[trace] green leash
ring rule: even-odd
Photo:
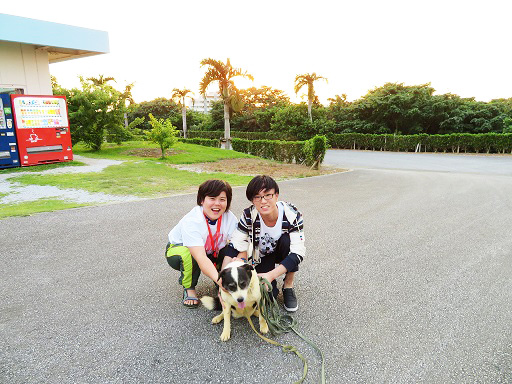
[[[321,383],[325,384],[325,361],[323,353],[317,346],[301,334],[296,330],[297,322],[293,317],[287,314],[281,314],[276,301],[271,298],[272,287],[268,280],[260,278],[260,285],[261,297],[259,306],[263,316],[267,323],[270,331],[274,336],[292,331],[312,347],[321,357]],[[284,352],[294,352],[303,362],[303,375],[301,379],[294,384],[302,383],[307,375],[308,369],[307,361],[298,351],[295,347],[288,345],[283,345],[267,338],[257,332],[249,316],[248,320],[255,333],[264,340],[274,345],[281,346]]]

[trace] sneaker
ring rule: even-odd
[[[289,312],[293,312],[297,311],[298,307],[296,296],[294,292],[293,288],[283,288],[283,289],[284,308]]]

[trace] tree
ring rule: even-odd
[[[263,86],[259,88],[253,87],[239,90],[238,93],[244,103],[242,109],[234,113],[230,118],[231,129],[238,131],[265,132],[270,130],[270,122],[277,109],[285,106],[290,105],[290,100],[282,90],[275,89],[268,86]]]
[[[327,78],[321,76],[317,76],[315,72],[311,73],[312,74],[307,74],[297,75],[295,79],[295,85],[294,89],[296,94],[298,93],[303,86],[307,85],[308,89],[308,115],[311,123],[312,121],[312,112],[311,112],[313,101],[315,100],[314,83],[315,81],[323,79],[327,82]]]
[[[100,86],[105,85],[110,81],[112,81],[116,82],[114,77],[104,77],[104,75],[98,75],[100,76],[96,78],[94,77],[90,77],[85,80],[91,81],[92,84],[96,86]]]
[[[100,150],[106,134],[111,133],[116,136],[120,136],[124,128],[123,120],[126,109],[125,102],[121,93],[109,85],[104,83],[99,85],[90,80],[88,81],[81,77],[79,77],[82,89],[74,88],[64,93],[67,99],[71,130],[73,142],[83,141],[88,147],[96,151]]]
[[[149,139],[159,145],[162,153],[161,158],[164,159],[165,157],[165,150],[175,145],[178,139],[176,137],[178,133],[176,127],[173,126],[169,119],[157,119],[150,113],[149,115],[150,123],[153,128],[151,131],[147,131],[146,133]]]
[[[245,104],[240,112],[247,113],[252,113],[256,110],[259,110],[276,106],[284,106],[290,104],[290,99],[284,92],[284,91],[267,86],[263,86],[259,88],[253,87],[239,90],[239,94]]]
[[[187,139],[187,129],[186,110],[185,99],[187,94],[192,92],[188,89],[179,90],[178,88],[174,88],[173,90],[172,99],[176,101],[177,100],[179,105],[181,105],[182,111],[183,137]],[[189,98],[194,99],[192,97],[188,96]]]
[[[137,118],[146,118],[146,120],[141,127],[145,130],[153,129],[150,124],[149,114],[151,113],[156,119],[170,119],[173,124],[177,124],[176,122],[180,120],[181,112],[179,107],[173,100],[161,97],[150,101],[144,101],[140,103],[129,106],[128,120],[132,121]]]
[[[238,68],[233,68],[228,57],[226,64],[221,61],[209,58],[201,60],[201,66],[209,66],[199,86],[200,92],[204,96],[208,87],[212,82],[218,82],[220,95],[224,103],[224,138],[226,142],[225,146],[226,150],[230,148],[230,108],[233,110],[241,109],[241,98],[237,95],[237,90],[234,84],[233,78],[239,76],[245,77],[254,80],[252,75],[245,72]]]

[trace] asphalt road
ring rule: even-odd
[[[512,176],[512,155],[480,155],[476,154],[422,153],[392,152],[344,150],[328,150],[324,162],[326,164],[335,164],[350,168],[388,169],[426,171],[483,174],[505,175]]]
[[[512,177],[485,172],[478,173],[358,168],[350,172],[280,183],[282,199],[294,202],[304,212],[308,253],[297,276],[296,289],[301,305],[296,315],[300,331],[316,342],[325,353],[328,383],[511,383],[512,375]],[[0,383],[291,383],[299,378],[302,368],[299,359],[257,339],[244,319],[233,321],[232,340],[220,342],[221,325],[210,325],[213,313],[201,308],[193,311],[180,305],[181,294],[175,271],[168,267],[163,257],[167,231],[196,203],[194,194],[167,198],[78,209],[0,220],[0,350]],[[308,383],[318,382],[319,359],[313,350],[293,334],[275,337],[280,342],[296,345],[309,362]],[[235,188],[233,210],[238,214],[245,205],[244,188]],[[208,293],[212,284],[202,278],[198,292]]]

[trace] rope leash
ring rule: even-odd
[[[247,319],[251,327],[256,334],[262,339],[267,342],[276,346],[280,346],[283,352],[288,353],[294,353],[302,360],[303,364],[303,374],[302,378],[293,384],[299,384],[303,382],[306,377],[308,371],[308,367],[306,359],[300,353],[294,346],[281,344],[264,336],[257,331],[254,325],[250,316],[246,316]]]
[[[321,374],[320,383],[325,384],[325,360],[323,352],[313,343],[296,330],[297,322],[293,317],[287,314],[282,315],[276,301],[271,297],[272,287],[268,280],[260,278],[260,285],[261,297],[259,307],[272,335],[277,335],[292,331],[312,347],[321,357]],[[303,382],[307,374],[308,370],[307,361],[299,352],[295,347],[288,345],[283,345],[273,340],[267,338],[260,334],[255,328],[250,317],[247,317],[253,331],[262,339],[274,345],[282,347],[283,352],[294,352],[303,362],[303,375],[301,379],[294,384],[298,384]]]

